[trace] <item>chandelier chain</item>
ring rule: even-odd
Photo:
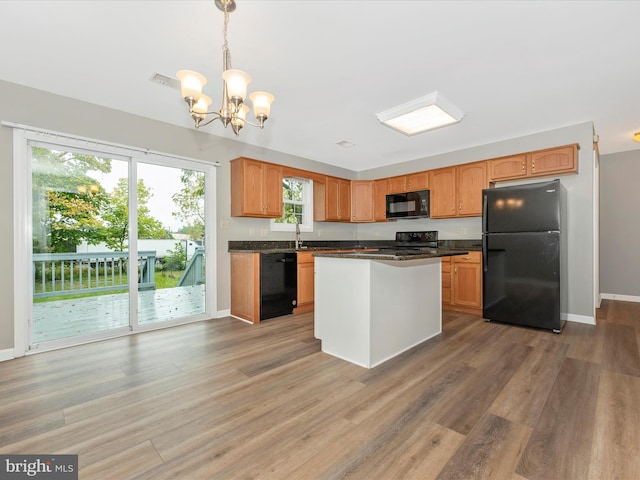
[[[224,12],[223,35],[224,41],[222,49],[224,57],[227,63],[226,68],[232,69],[231,61],[231,57],[230,50],[228,44],[228,39],[227,34],[228,30],[229,14],[227,7],[227,2],[223,1]]]

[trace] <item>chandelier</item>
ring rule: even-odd
[[[195,123],[195,129],[207,125],[215,120],[220,120],[225,128],[230,124],[236,136],[245,124],[262,128],[270,113],[270,108],[275,96],[267,92],[259,91],[251,93],[249,97],[253,105],[254,114],[258,122],[257,125],[246,120],[249,108],[245,103],[248,85],[251,81],[251,76],[244,71],[232,69],[230,49],[228,45],[227,36],[229,13],[234,11],[236,7],[234,0],[215,0],[215,4],[224,14],[223,74],[222,72],[223,85],[222,98],[220,110],[216,112],[208,111],[213,99],[202,93],[203,86],[207,83],[207,79],[199,73],[189,70],[181,70],[176,73],[181,85],[182,96],[189,106],[189,112]]]

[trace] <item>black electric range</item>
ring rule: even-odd
[[[437,248],[438,238],[438,231],[411,231],[409,232],[396,232],[395,244],[392,246],[380,248],[379,252],[391,255],[402,256],[423,254]]]

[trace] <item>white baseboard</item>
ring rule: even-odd
[[[640,302],[640,296],[623,295],[617,294],[602,293],[601,296],[602,299],[615,300],[621,301],[636,302]]]
[[[5,350],[0,350],[0,361],[5,361],[14,359],[14,349],[3,349]]]
[[[228,316],[230,316],[230,309],[225,309],[227,310],[221,310],[217,311],[216,318],[222,318]]]
[[[566,320],[571,322],[580,323],[591,325],[596,325],[595,318],[591,316],[578,315],[574,314],[565,314],[561,316],[564,317],[566,316]]]

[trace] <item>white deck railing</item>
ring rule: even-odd
[[[61,253],[33,254],[33,286],[34,298],[38,298],[107,291],[124,290],[128,288],[127,280],[129,271],[128,264],[129,252],[95,252],[91,253]],[[138,255],[138,290],[155,289],[155,269],[156,251],[140,251]]]

